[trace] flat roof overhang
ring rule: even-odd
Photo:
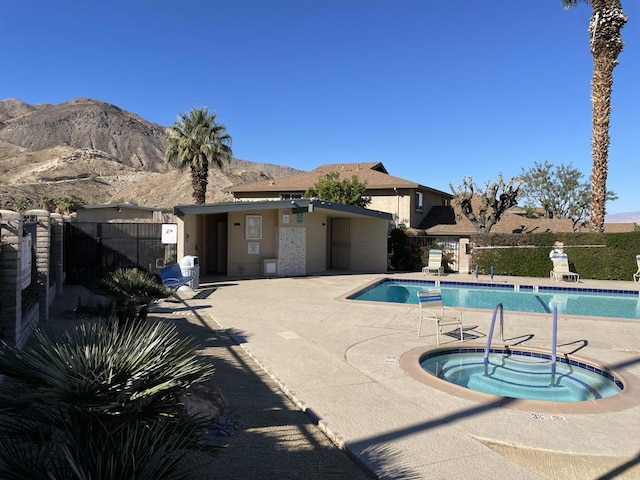
[[[173,207],[173,213],[178,216],[191,215],[216,214],[235,212],[268,210],[291,209],[295,213],[311,213],[317,210],[326,210],[332,212],[339,213],[346,217],[350,216],[359,217],[379,218],[388,221],[392,221],[392,214],[385,212],[347,205],[313,199],[297,199],[293,200],[268,201],[248,202],[241,202],[195,205],[178,205]]]

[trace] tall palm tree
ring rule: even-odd
[[[593,161],[591,178],[592,188],[590,222],[592,230],[598,232],[604,231],[605,205],[607,197],[607,190],[606,185],[608,166],[608,153],[610,141],[609,129],[611,110],[611,99],[613,80],[613,70],[618,63],[617,59],[623,48],[621,31],[627,21],[627,16],[622,12],[621,0],[561,0],[566,9],[579,3],[591,3],[592,13],[588,29],[590,40],[590,48],[594,61],[594,67],[591,85],[592,89],[592,157]]]
[[[179,119],[174,125],[169,128],[165,146],[165,156],[167,163],[175,164],[182,171],[189,167],[191,174],[191,179],[195,204],[204,204],[208,180],[208,172],[210,163],[219,168],[232,159],[231,138],[224,126],[216,122],[216,114],[205,108],[194,108],[187,114],[180,114]]]

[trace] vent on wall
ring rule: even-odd
[[[273,276],[277,275],[277,259],[265,259],[263,265],[263,272],[265,276]]]

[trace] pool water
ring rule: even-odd
[[[452,307],[488,309],[492,310],[497,303],[502,303],[505,310],[536,313],[552,313],[554,305],[560,314],[595,316],[640,319],[640,295],[638,291],[590,289],[500,284],[482,284],[458,282],[407,280],[384,279],[348,297],[353,300],[417,304],[417,291],[436,287],[441,291],[444,303]]]
[[[551,372],[551,357],[547,354],[522,350],[492,349],[489,355],[489,363],[485,375],[484,352],[479,349],[466,349],[462,348],[426,354],[420,362],[422,368],[429,373],[448,382],[470,389],[503,397],[562,402],[574,402],[599,399],[614,396],[621,392],[623,388],[622,382],[610,373],[588,364],[558,357],[555,376]]]

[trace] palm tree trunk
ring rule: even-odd
[[[192,195],[194,199],[194,203],[200,205],[205,203],[206,196],[206,192],[208,180],[208,170],[203,169],[194,167],[191,167],[191,179],[193,192]]]
[[[591,174],[592,194],[590,222],[592,231],[604,232],[605,205],[607,188],[606,184],[608,171],[608,153],[610,142],[610,136],[609,131],[611,111],[611,99],[613,80],[613,69],[617,62],[609,57],[594,59],[594,67],[592,83],[592,170]]]
[[[620,32],[628,19],[622,10],[620,0],[592,0],[592,15],[588,31],[590,38],[590,47],[594,62],[594,68],[592,80],[592,157],[593,161],[591,177],[592,187],[592,197],[590,219],[591,229],[596,232],[603,232],[607,191],[608,153],[610,142],[609,130],[611,114],[611,100],[613,81],[613,70],[618,63],[617,59],[623,48],[623,44]]]

